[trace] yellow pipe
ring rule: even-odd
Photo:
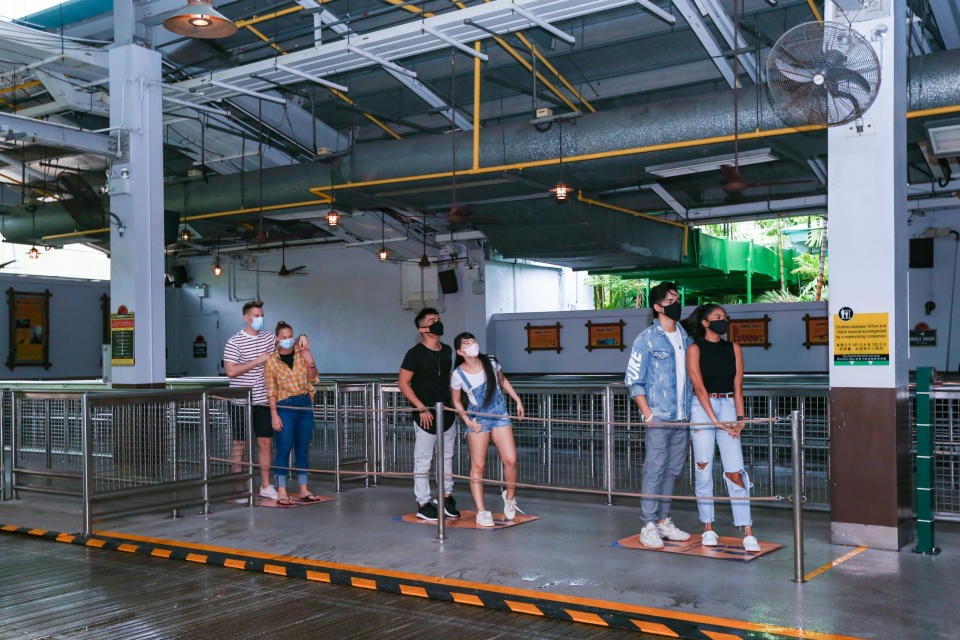
[[[596,112],[596,110],[566,79],[536,48],[522,33],[517,32],[516,35],[536,57],[541,63],[545,65],[570,92],[591,112]]]
[[[260,16],[255,16],[250,19],[236,21],[235,23],[238,28],[246,27],[250,25],[269,20],[293,13],[303,10],[303,6],[297,5],[281,10],[275,11],[271,13]]]
[[[533,66],[504,40],[498,36],[492,36],[495,41],[508,53],[524,66],[527,70],[533,72]],[[576,111],[576,106],[537,70],[536,77],[543,84],[572,110]]]
[[[383,0],[392,5],[403,5],[401,8],[412,13],[417,14],[423,14],[424,17],[432,17],[436,14],[429,12],[424,12],[423,9],[414,5],[404,4],[405,0]]]
[[[808,4],[813,14],[817,21],[822,22],[823,18],[820,12],[814,2],[814,0],[807,0],[807,4]]]
[[[473,114],[473,140],[472,169],[476,170],[480,168],[480,129],[481,125],[480,118],[481,86],[481,62],[480,58],[474,57],[474,91]],[[481,52],[481,41],[475,41],[474,47],[477,52]]]
[[[615,205],[592,199],[583,197],[582,191],[577,191],[577,197],[578,201],[588,204],[620,212],[627,213],[631,215],[660,223],[682,228],[687,229],[687,224],[677,222],[658,217]]]
[[[0,93],[3,93],[18,90],[35,86],[43,84],[40,81],[36,80],[17,85],[0,89]]]
[[[907,113],[907,119],[911,119],[919,117],[956,113],[960,112],[960,105],[954,105],[952,106],[941,107],[922,110],[916,110]]]
[[[252,26],[248,25],[245,27],[263,41],[268,43],[274,49],[284,55],[288,53],[280,47],[258,30]]]

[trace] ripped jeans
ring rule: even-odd
[[[744,467],[741,440],[730,435],[727,431],[709,426],[703,427],[691,427],[691,435],[695,466],[695,492],[697,496],[713,496],[713,464],[715,447],[719,448],[722,465],[729,497],[749,497],[752,485]],[[720,423],[735,423],[737,414],[734,398],[710,398],[711,406]],[[749,500],[730,500],[735,525],[739,527],[752,525]],[[714,500],[697,500],[699,518],[702,523],[712,523],[714,519]],[[691,423],[709,423],[711,419],[695,397],[691,412]],[[740,472],[742,487],[731,480],[726,474]]]

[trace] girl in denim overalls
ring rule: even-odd
[[[504,392],[512,398],[516,404],[518,417],[522,419],[524,414],[522,402],[493,357],[486,354],[480,354],[478,342],[472,334],[464,332],[455,337],[454,344],[456,355],[451,381],[453,404],[467,428],[471,465],[471,492],[477,508],[476,522],[479,527],[494,527],[492,513],[485,509],[482,484],[487,450],[492,439],[497,448],[501,458],[506,489],[501,493],[504,503],[504,515],[507,520],[513,520],[518,510],[514,491],[517,474],[517,458],[510,419],[504,397]],[[468,400],[467,411],[494,414],[498,417],[470,415],[463,409],[461,390]]]

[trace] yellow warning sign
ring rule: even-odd
[[[889,313],[855,313],[848,307],[844,307],[833,317],[834,365],[889,365]]]

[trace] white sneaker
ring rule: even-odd
[[[706,531],[702,534],[701,538],[701,542],[702,546],[718,546],[718,536],[716,532],[711,530],[712,531]]]
[[[278,491],[272,484],[266,487],[262,487],[259,491],[260,497],[275,500],[278,498]]]
[[[234,503],[237,504],[244,505],[248,503],[248,498],[237,498],[230,501]]]
[[[684,541],[689,540],[690,534],[681,530],[675,526],[670,518],[666,518],[663,523],[656,523],[656,528],[660,538],[672,541]]]
[[[658,549],[663,547],[663,542],[657,530],[657,526],[652,521],[644,526],[639,535],[639,542],[645,547],[653,549]]]
[[[495,527],[494,522],[490,511],[481,511],[476,514],[476,522],[477,526],[482,527]]]
[[[762,550],[755,536],[745,536],[743,539],[743,547],[745,551],[752,552],[759,552]]]
[[[506,495],[506,490],[503,490],[501,495],[504,503],[504,515],[506,519],[512,521],[518,512],[524,515],[524,512],[518,508],[516,498],[507,500]]]

